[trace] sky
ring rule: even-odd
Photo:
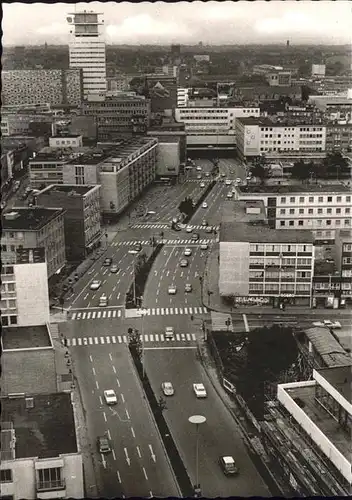
[[[239,1],[235,2],[199,2],[153,3],[145,2],[137,3],[93,2],[76,4],[77,11],[85,9],[104,13],[106,43],[111,44],[162,44],[167,45],[172,43],[189,44],[196,44],[201,41],[205,44],[228,44],[285,43],[288,38],[291,44],[313,43],[318,44],[347,44],[352,42],[352,2],[343,0],[331,1],[284,1],[276,0],[268,2],[258,0],[254,2]],[[3,14],[2,25],[4,45],[49,44],[67,44],[69,29],[66,20],[66,13],[74,11],[74,4],[56,3],[36,3],[2,2]]]

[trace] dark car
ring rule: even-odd
[[[199,234],[197,233],[193,233],[192,236],[192,238],[190,238],[194,241],[197,241],[199,238]]]
[[[233,476],[238,474],[239,472],[238,468],[236,465],[235,461],[232,456],[223,456],[219,458],[219,464],[225,475],[229,476]]]
[[[102,265],[107,267],[111,265],[112,263],[112,259],[108,257],[106,258],[105,259],[103,263],[104,264]]]

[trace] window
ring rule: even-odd
[[[284,215],[286,211],[285,209],[280,209],[280,214]]]
[[[336,214],[341,214],[341,208],[336,208]]]
[[[57,467],[58,468],[39,469],[38,471],[39,489],[53,489],[58,487],[63,486],[64,483],[61,476],[61,468]]]
[[[289,226],[294,226],[294,221],[290,220],[292,221],[289,221]]]
[[[327,202],[332,202],[332,196],[328,196],[327,198]]]
[[[308,210],[308,214],[313,214],[313,212],[314,212],[312,208],[309,208]]]
[[[302,208],[299,209],[299,214],[304,214],[304,209]]]
[[[281,203],[286,203],[286,197],[281,197],[280,200]]]
[[[303,222],[305,221],[299,220],[298,222],[298,226],[303,226]]]
[[[350,214],[350,208],[348,207],[346,208],[345,209],[345,214]]]
[[[304,203],[304,197],[299,197],[299,201],[300,203]]]
[[[346,202],[351,202],[351,196],[346,196]]]
[[[332,213],[332,209],[331,208],[327,208],[327,214],[331,214]]]
[[[17,325],[17,316],[13,315],[11,316],[10,317],[10,324],[13,325]]]
[[[285,226],[285,221],[280,221],[280,225],[281,227]]]
[[[324,199],[323,196],[319,196],[318,198],[318,202],[321,203],[323,203]]]
[[[315,197],[311,196],[309,198],[309,203],[313,203],[314,202],[314,198]]]
[[[292,214],[296,213],[295,212],[295,209],[291,208],[290,210],[289,208],[289,213]]]
[[[0,472],[0,482],[2,483],[11,482],[13,481],[12,474],[12,469],[2,469]]]
[[[1,251],[6,252],[7,250],[7,246],[5,245],[1,245]]]
[[[337,196],[336,200],[337,202],[341,202],[342,198],[341,196]]]
[[[329,226],[331,225],[331,220],[327,219],[326,221],[326,225]]]
[[[290,197],[290,203],[294,203],[295,201],[295,197]]]
[[[344,224],[345,226],[349,226],[350,224],[350,219],[345,219]]]

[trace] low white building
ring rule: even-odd
[[[73,135],[71,136],[54,136],[49,138],[49,147],[54,148],[72,148],[83,147],[83,139],[81,135]]]
[[[325,76],[326,67],[325,64],[312,64],[312,68],[311,73],[312,76]]]
[[[187,107],[188,103],[188,95],[190,91],[190,89],[188,88],[178,88],[177,91],[177,108],[186,107]]]

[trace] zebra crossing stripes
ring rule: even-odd
[[[154,308],[145,308],[145,316],[164,315],[182,315],[187,314],[185,315],[200,314],[205,314],[209,311],[206,307],[200,306],[195,306],[197,307],[191,306],[193,307],[176,307]]]
[[[142,229],[146,228],[155,229],[163,229],[170,228],[170,224],[161,224],[145,223],[143,224],[134,224],[130,227],[133,229]],[[204,230],[206,226],[202,225],[188,225],[186,226],[192,228],[192,230]],[[220,227],[221,226],[218,225],[214,226],[210,226],[217,231],[218,231]],[[149,239],[148,242],[149,244]]]
[[[195,241],[191,239],[180,239],[170,240],[165,239],[163,240],[157,240],[157,243],[162,243],[165,245],[199,245],[204,243],[209,244],[215,241],[214,239],[200,239],[196,241]],[[121,241],[115,242],[117,241],[113,242],[112,242],[111,246],[121,246],[130,247],[130,246],[135,244],[137,242],[135,241]],[[150,241],[146,241],[140,241],[139,243],[142,245],[150,245]]]
[[[122,314],[121,310],[106,310],[104,311],[85,311],[73,312],[71,318],[69,319],[74,320],[84,320],[106,318],[117,318],[115,317],[121,318]]]
[[[75,337],[71,339],[67,338],[67,346],[70,347],[87,346],[98,345],[121,344],[127,344],[128,340],[126,335],[118,335],[116,336],[85,337]],[[174,342],[175,340],[181,342],[194,342],[197,340],[195,333],[180,334],[176,333],[174,340],[169,339],[165,339],[164,334],[158,334],[147,334],[143,335],[143,343],[156,342]]]

